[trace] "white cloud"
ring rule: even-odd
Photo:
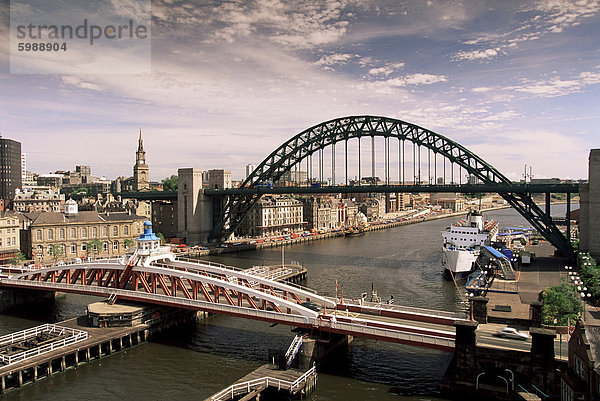
[[[558,76],[555,76],[548,79],[535,81],[527,81],[521,85],[508,87],[504,90],[513,90],[518,92],[530,94],[537,97],[549,97],[562,96],[582,91],[585,86],[592,85],[600,83],[600,72],[581,72],[579,75],[571,79],[562,79]]]
[[[476,93],[485,93],[490,91],[494,89],[490,87],[475,87],[471,89],[471,92]]]
[[[96,91],[100,91],[101,87],[95,83],[89,82],[84,81],[81,77],[70,75],[66,75],[61,77],[63,83],[74,86],[81,89],[87,89]]]
[[[343,53],[336,53],[334,54],[326,55],[322,56],[319,60],[315,62],[316,65],[321,66],[326,66],[330,67],[337,64],[345,64],[354,57],[356,57],[355,55]]]
[[[395,85],[399,86],[414,85],[428,85],[443,82],[447,82],[446,76],[442,75],[436,75],[424,73],[418,73],[416,74],[408,75],[404,77],[400,78],[393,79],[386,82],[391,82]]]
[[[382,75],[387,77],[388,76],[397,70],[402,68],[406,65],[405,64],[400,62],[398,63],[394,63],[386,64],[385,66],[376,68],[372,68],[367,72],[371,75],[376,76]]]
[[[478,37],[463,42],[464,45],[483,47],[478,49],[459,50],[452,58],[456,61],[466,60],[471,61],[480,61],[492,59],[501,55],[505,55],[508,51],[517,48],[521,43],[540,39],[542,37],[552,34],[560,33],[569,28],[580,24],[589,18],[596,16],[600,10],[600,0],[579,0],[575,1],[553,0],[542,0],[523,5],[521,15],[536,14],[535,16],[519,22],[518,26],[511,28],[499,33],[483,33]]]
[[[477,60],[488,60],[496,58],[499,54],[503,53],[499,47],[491,49],[466,51],[460,51],[452,57],[456,60],[466,60],[470,61]]]
[[[202,15],[205,20],[198,21],[198,14],[190,19],[211,27],[205,40],[209,42],[215,42],[224,41],[230,43],[240,40],[245,40],[251,35],[255,38],[260,37],[275,43],[292,48],[307,48],[332,43],[338,40],[346,34],[349,21],[345,20],[342,13],[346,6],[346,1],[328,0],[316,3],[308,0],[301,2],[285,2],[277,0],[258,0],[250,2],[225,2],[211,9]],[[198,11],[185,9],[181,14],[189,15]]]

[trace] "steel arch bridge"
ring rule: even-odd
[[[220,217],[216,221],[211,235],[213,239],[226,238],[236,230],[252,207],[258,202],[263,192],[248,193],[246,189],[264,187],[269,183],[279,180],[284,174],[318,151],[341,142],[345,143],[347,156],[347,144],[349,139],[367,137],[385,137],[386,148],[389,149],[389,139],[393,138],[402,141],[407,141],[417,146],[422,146],[450,162],[452,167],[455,164],[488,186],[495,185],[501,188],[498,193],[553,245],[565,256],[572,258],[574,254],[570,243],[553,222],[549,213],[545,213],[533,200],[530,193],[520,185],[515,184],[483,159],[458,143],[432,131],[404,121],[387,117],[366,115],[364,116],[351,116],[335,119],[318,124],[303,131],[284,143],[261,162],[240,186],[240,193],[229,195],[221,206]],[[367,185],[364,192],[372,192]]]

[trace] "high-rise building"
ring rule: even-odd
[[[22,182],[25,180],[27,173],[26,153],[21,153],[21,180]]]
[[[136,162],[133,168],[134,191],[141,191],[150,189],[149,178],[149,168],[145,160],[145,152],[143,148],[143,141],[142,139],[141,128],[139,134],[138,149],[136,155]]]
[[[256,167],[255,165],[251,164],[247,164],[245,168],[245,179],[253,172]]]
[[[22,166],[21,143],[17,141],[9,139],[0,138],[0,199],[4,202],[14,199],[15,195],[15,189],[20,188],[22,184]]]

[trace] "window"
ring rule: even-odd
[[[53,229],[48,229],[47,236],[48,240],[54,240],[54,234]]]
[[[75,228],[71,228],[70,231],[70,237],[71,239],[75,239],[76,237],[76,230]]]
[[[114,226],[113,229],[113,236],[115,236],[115,237],[119,235],[118,230],[119,232],[118,227],[119,226]]]
[[[585,380],[585,366],[584,362],[578,355],[574,355],[575,363],[575,371],[581,378]]]
[[[86,227],[82,227],[81,230],[81,236],[82,238],[86,238],[87,236],[87,229]]]
[[[114,241],[113,244],[113,251],[118,251],[119,249],[119,243],[118,241]]]
[[[70,249],[70,254],[75,254],[77,249],[77,248],[76,244],[71,244]]]
[[[107,237],[108,235],[108,228],[107,226],[103,226],[102,229],[102,235],[103,237]]]
[[[37,241],[41,241],[42,239],[42,231],[40,230],[36,230],[36,239]]]
[[[108,242],[103,242],[103,251],[106,252],[108,251]]]
[[[2,238],[0,238],[0,248],[2,245]]]
[[[124,236],[128,236],[129,234],[129,228],[127,225],[123,227],[123,234]]]
[[[36,248],[36,254],[41,257],[43,254],[43,247],[42,245],[38,245]]]
[[[562,394],[561,399],[563,401],[573,401],[574,399],[574,392],[569,386],[562,378],[561,380],[561,390]]]
[[[85,243],[83,244],[81,244],[81,251],[84,252],[86,251],[87,247]]]
[[[64,228],[60,228],[59,231],[59,239],[65,239],[65,230]]]
[[[98,231],[97,227],[92,227],[91,234],[92,232],[91,237],[93,238],[97,238],[98,236]]]

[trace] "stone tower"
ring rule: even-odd
[[[145,158],[145,152],[143,148],[143,142],[142,137],[141,130],[140,128],[139,137],[138,148],[136,154],[136,162],[133,168],[134,191],[140,191],[149,190],[150,187],[149,182],[149,169],[146,163]]]

